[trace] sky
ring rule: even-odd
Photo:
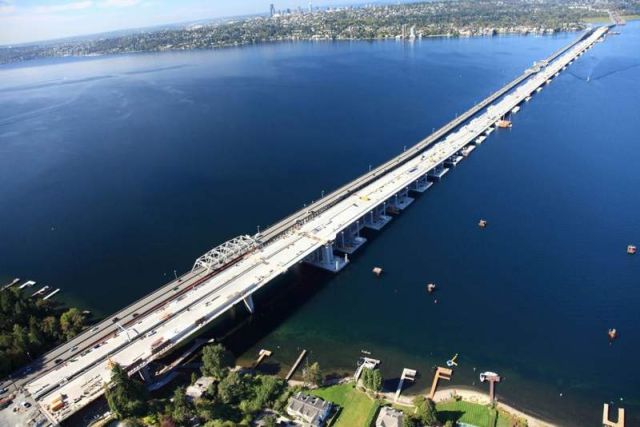
[[[249,14],[268,13],[270,4],[274,3],[276,9],[308,7],[309,0],[0,0],[0,45],[7,45],[97,33],[214,18]],[[313,6],[328,6],[349,3],[358,3],[362,1],[328,0],[315,0]]]

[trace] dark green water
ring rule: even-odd
[[[423,41],[413,45],[391,42],[281,44],[203,52],[150,54],[80,60],[57,60],[0,68],[0,276],[29,278],[60,288],[65,299],[105,314],[150,291],[177,271],[186,270],[200,253],[233,236],[263,227],[412,144],[574,37],[563,35],[551,37],[511,37]],[[566,425],[597,426],[603,401],[623,402],[631,425],[640,424],[640,369],[636,363],[640,342],[640,258],[625,255],[626,244],[640,242],[640,150],[636,143],[640,128],[640,26],[634,22],[586,54],[522,109],[510,131],[497,133],[379,234],[370,234],[370,243],[352,258],[352,264],[336,277],[302,265],[257,298],[259,312],[226,341],[245,360],[253,359],[261,347],[275,351],[271,368],[286,369],[303,347],[329,372],[351,372],[363,348],[383,361],[383,372],[391,389],[404,366],[417,369],[424,375],[407,393],[424,390],[433,366],[460,352],[460,365],[451,384],[474,386],[478,371],[493,370],[506,377],[497,394],[503,399]],[[607,328],[616,327],[622,335],[612,347],[607,344]],[[438,283],[437,305],[424,289],[428,282]],[[370,272],[374,265],[383,265],[386,274],[377,280]],[[485,231],[476,227],[480,216],[490,221]]]

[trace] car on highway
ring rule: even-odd
[[[57,359],[55,359],[54,363],[57,365],[61,363],[62,363],[63,359],[59,358]]]
[[[4,395],[8,390],[8,389],[9,388],[5,387],[1,389],[0,390],[0,395]]]
[[[93,328],[90,330],[93,332],[95,332],[99,330],[99,327],[97,326]]]

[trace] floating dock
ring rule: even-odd
[[[293,365],[288,373],[285,378],[285,381],[289,381],[293,376],[295,373],[299,365],[305,357],[307,353],[307,349],[303,349],[302,351]]]

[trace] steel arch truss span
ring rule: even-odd
[[[247,235],[241,235],[230,240],[212,249],[197,259],[194,264],[192,271],[193,271],[200,267],[204,268],[208,271],[212,271],[224,266],[225,265],[252,250],[258,246],[258,241]]]

